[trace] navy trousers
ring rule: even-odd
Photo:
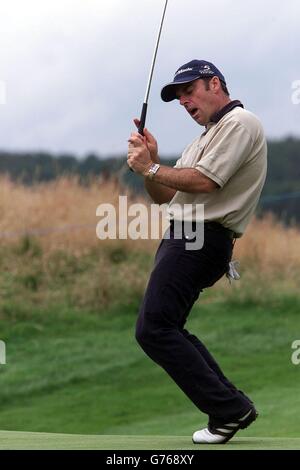
[[[248,411],[251,401],[226,378],[215,360],[204,345],[199,339],[184,328],[187,317],[194,303],[203,289],[211,286],[226,273],[232,255],[233,243],[226,230],[219,224],[204,224],[204,244],[201,249],[193,250],[186,250],[187,239],[183,236],[180,240],[174,237],[174,230],[171,225],[170,239],[162,239],[155,257],[155,264],[140,309],[136,327],[136,339],[147,355],[165,370],[193,403],[203,412],[209,415],[210,422],[221,423],[240,417]]]

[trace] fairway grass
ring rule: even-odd
[[[193,445],[190,436],[135,436],[113,435],[79,435],[65,434],[0,431],[0,450],[192,450],[196,451],[207,450],[295,450],[300,449],[300,438],[261,438],[257,437],[239,438],[238,437],[233,439],[225,445]]]
[[[7,344],[7,363],[0,368],[0,448],[70,448],[131,449],[194,449],[191,438],[193,432],[207,424],[207,418],[183,394],[164,371],[146,357],[135,342],[134,333],[137,305],[121,306],[102,315],[66,310],[30,312],[30,316],[14,309],[14,316],[1,320],[1,338]],[[300,303],[298,298],[283,298],[279,301],[256,304],[237,302],[204,302],[195,306],[186,327],[201,337],[234,383],[252,398],[259,413],[258,419],[247,429],[240,433],[226,448],[275,448],[282,449],[299,448],[300,424],[299,366],[291,362],[291,343],[300,336]]]

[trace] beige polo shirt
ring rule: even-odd
[[[176,220],[198,220],[199,216],[196,205],[204,204],[204,221],[215,221],[232,230],[236,233],[236,237],[241,237],[256,207],[266,178],[267,162],[267,150],[266,141],[261,123],[254,114],[240,107],[236,107],[224,115],[217,123],[212,122],[208,124],[204,133],[193,141],[184,151],[174,168],[195,168],[218,184],[219,188],[210,193],[189,193],[178,191],[170,202],[168,209],[169,218]],[[184,204],[184,217],[182,209]]]

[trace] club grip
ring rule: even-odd
[[[144,135],[143,132],[145,125],[146,118],[147,112],[147,103],[143,103],[142,110],[140,118],[140,124],[138,128],[138,132],[140,135]],[[130,167],[130,171],[132,171],[133,173],[133,171]]]
[[[143,135],[143,131],[145,126],[146,117],[147,113],[147,108],[148,104],[147,103],[143,103],[142,110],[140,118],[140,124],[138,128],[138,133],[142,135]]]

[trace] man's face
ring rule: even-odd
[[[180,104],[183,105],[192,118],[199,124],[204,126],[209,122],[210,118],[214,113],[216,109],[216,96],[210,88],[206,90],[206,85],[205,81],[201,79],[198,79],[182,86],[178,86],[176,90],[176,95],[179,100]]]

